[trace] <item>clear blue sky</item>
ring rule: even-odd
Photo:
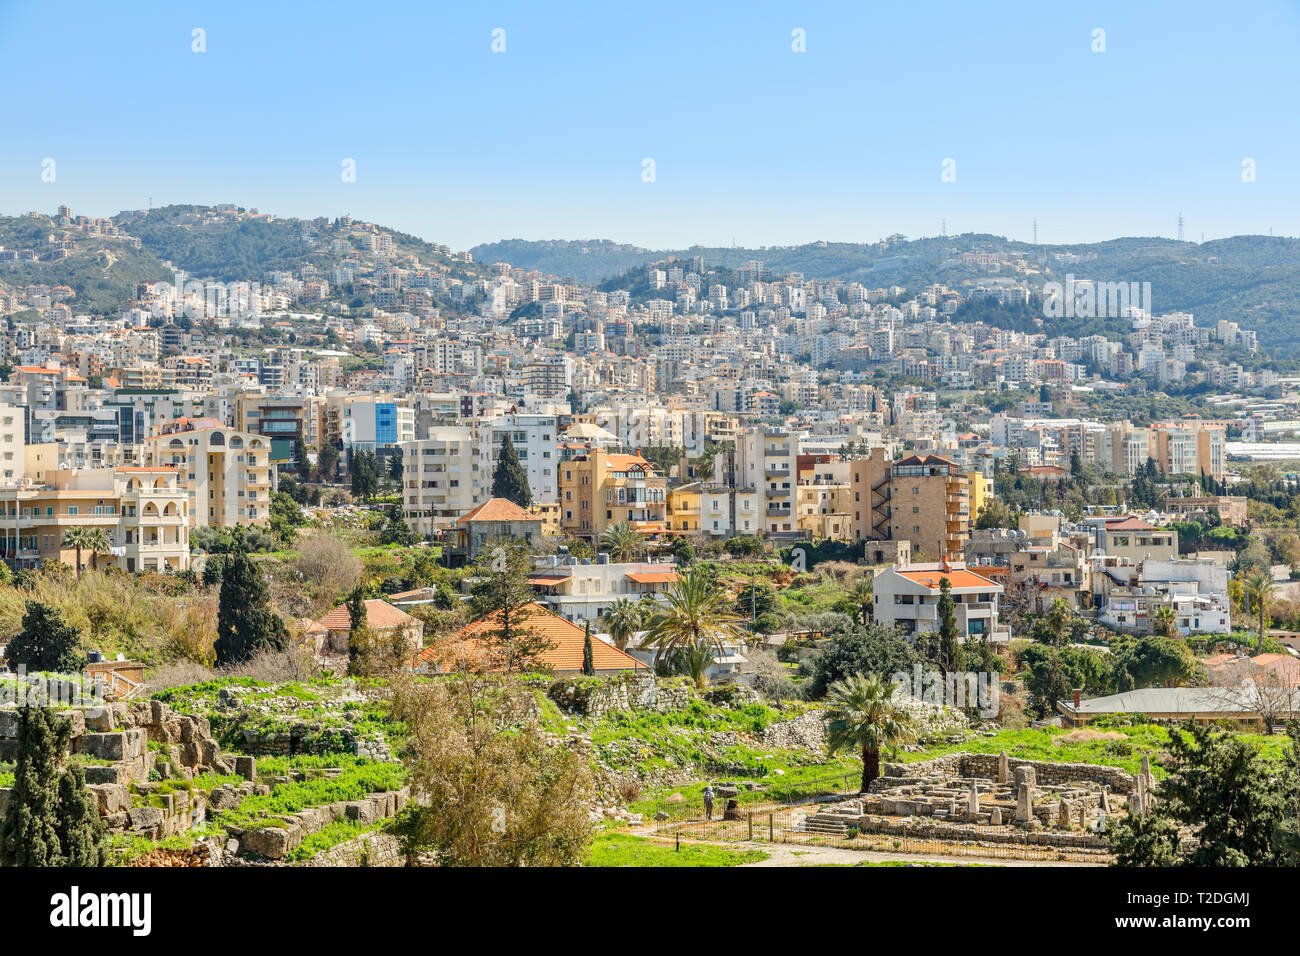
[[[1300,3],[1263,0],[1248,4],[1174,3],[691,2],[491,3],[116,3],[0,0],[0,58],[7,82],[0,108],[0,212],[51,211],[61,202],[89,215],[177,202],[233,202],[284,215],[355,215],[461,248],[500,238],[607,238],[659,248],[709,244],[777,245],[817,240],[872,241],[888,234],[986,231],[1028,240],[1036,215],[1042,242],[1090,241],[1122,235],[1173,235],[1181,210],[1189,239],[1247,233],[1300,234]],[[206,53],[191,53],[193,28],[206,30]],[[793,29],[806,30],[807,53],[791,52]],[[506,30],[506,53],[491,52],[491,31]],[[1257,182],[1241,182],[1242,159],[1257,163]],[[40,181],[44,158],[56,160],[56,182]],[[1106,53],[1091,52],[1093,29],[1105,29]],[[339,178],[343,159],[356,160],[356,182]],[[955,159],[956,182],[941,182],[941,162]],[[645,157],[656,162],[656,182],[641,181]]]

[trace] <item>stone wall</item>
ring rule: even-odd
[[[391,834],[373,832],[364,834],[339,844],[312,857],[308,865],[315,867],[400,867],[406,865],[406,858],[402,852],[399,839]]]
[[[1113,792],[1125,795],[1136,791],[1136,777],[1120,768],[1078,763],[1066,763],[1008,758],[1009,772],[1013,775],[1017,767],[1026,766],[1034,768],[1036,783],[1047,786],[1063,786],[1076,782],[1087,781],[1109,787]],[[980,777],[997,780],[999,755],[960,752],[913,763],[884,763],[881,768],[881,777],[895,781],[907,778],[938,775],[952,777]]]
[[[683,707],[691,700],[691,689],[683,682],[670,683],[657,680],[648,673],[604,678],[585,677],[558,680],[548,688],[548,696],[565,712],[582,714],[594,718],[608,713],[637,710],[662,712]]]
[[[362,800],[337,802],[326,806],[306,808],[295,813],[283,815],[284,825],[247,829],[231,826],[225,827],[230,838],[226,848],[230,853],[249,854],[271,860],[281,860],[300,845],[304,837],[320,830],[332,823],[346,820],[366,825],[394,815],[404,807],[409,797],[409,787],[401,790],[370,794]]]
[[[1108,838],[1091,833],[1053,830],[1038,830],[1028,831],[1006,827],[964,826],[938,822],[901,822],[864,814],[855,821],[860,831],[920,839],[1052,846],[1062,848],[1104,849],[1109,847]]]
[[[382,738],[359,737],[351,727],[338,727],[317,723],[296,723],[283,730],[259,733],[253,730],[244,730],[243,735],[244,750],[259,756],[288,756],[298,754],[351,753],[381,762],[390,761],[392,757],[389,747]]]

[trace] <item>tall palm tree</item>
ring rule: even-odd
[[[671,588],[660,596],[661,604],[648,622],[645,646],[654,647],[658,654],[671,654],[681,649],[705,645],[721,652],[726,642],[741,642],[744,636],[743,619],[734,613],[731,602],[723,589],[716,587],[704,567],[695,567],[685,572]]]
[[[1275,588],[1271,572],[1265,569],[1261,569],[1252,573],[1245,583],[1244,594],[1249,598],[1253,612],[1257,615],[1258,635],[1257,652],[1262,654],[1268,607]]]
[[[633,527],[629,522],[624,521],[608,526],[600,537],[600,548],[610,554],[612,560],[619,563],[632,560],[640,550],[642,543],[641,535]]]
[[[645,616],[643,608],[637,603],[628,598],[619,598],[606,609],[602,617],[605,626],[618,648],[624,651],[630,638],[644,624]]]
[[[70,528],[63,535],[61,548],[73,548],[75,552],[75,570],[79,578],[82,568],[82,549],[94,549],[94,535],[91,529],[79,526]]]
[[[1154,616],[1154,630],[1157,635],[1165,637],[1174,637],[1176,633],[1176,616],[1172,607],[1166,605],[1157,609]]]
[[[97,560],[99,553],[107,553],[111,551],[111,542],[107,533],[103,528],[95,528],[90,531],[90,559],[92,571],[98,571]]]
[[[858,609],[864,626],[868,625],[874,604],[874,580],[870,573],[857,579],[849,590],[848,594],[849,598]]]
[[[878,675],[855,674],[832,685],[828,694],[829,709],[823,714],[827,724],[827,746],[831,754],[850,748],[860,749],[863,763],[861,792],[867,792],[871,782],[879,776],[879,756],[882,749],[891,749],[915,741],[919,733],[918,721],[896,696],[897,686],[885,683]]]

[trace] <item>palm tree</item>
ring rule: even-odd
[[[641,627],[645,619],[644,609],[637,603],[628,598],[619,598],[608,607],[602,615],[602,619],[607,630],[620,650],[626,649],[629,638]]]
[[[682,574],[672,588],[660,596],[661,604],[650,619],[644,645],[670,655],[679,650],[705,645],[722,653],[726,641],[739,642],[743,640],[743,619],[734,613],[731,602],[723,589],[716,587],[704,567],[695,567]]]
[[[827,747],[832,755],[840,750],[854,748],[861,749],[863,765],[861,792],[867,792],[871,782],[879,776],[879,756],[882,749],[893,749],[916,740],[919,733],[918,723],[914,715],[895,698],[896,686],[884,683],[878,675],[855,674],[832,685],[828,694],[829,708],[824,715],[827,725]]]
[[[1258,633],[1257,653],[1262,653],[1267,617],[1268,606],[1273,594],[1275,586],[1270,570],[1260,569],[1251,574],[1245,583],[1244,594],[1249,599],[1253,612],[1257,615]]]
[[[90,559],[92,570],[98,572],[97,559],[99,553],[107,553],[111,551],[111,542],[107,533],[103,528],[96,528],[90,531]]]
[[[691,677],[698,688],[702,690],[708,686],[708,669],[714,661],[714,653],[712,648],[704,643],[681,648],[665,661],[668,670],[674,674],[681,674]]]
[[[874,604],[874,581],[872,575],[868,574],[857,579],[849,590],[848,596],[851,601],[860,611],[863,625],[868,625]]]
[[[64,534],[61,544],[62,548],[73,548],[75,552],[75,570],[79,578],[82,568],[82,549],[93,549],[95,542],[95,537],[91,529],[79,526],[70,528]]]
[[[1161,606],[1154,614],[1154,630],[1157,635],[1165,637],[1174,637],[1176,633],[1176,614],[1171,606]]]
[[[633,527],[629,522],[624,521],[608,526],[600,537],[600,547],[609,553],[612,560],[619,563],[632,560],[640,550],[642,543],[641,535]]]

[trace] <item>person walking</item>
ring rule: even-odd
[[[706,820],[712,820],[715,795],[711,786],[706,785],[702,794],[704,803]]]

